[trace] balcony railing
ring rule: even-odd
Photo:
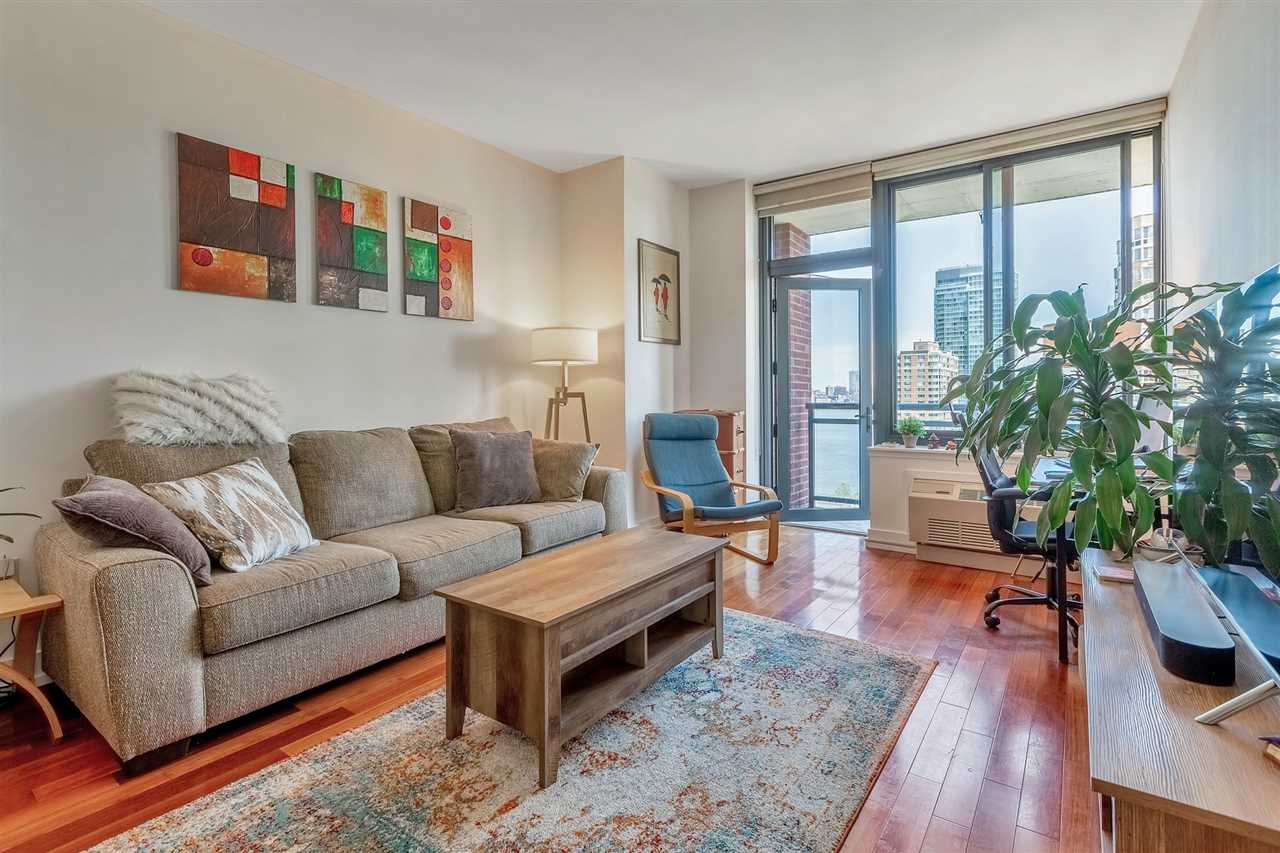
[[[862,506],[861,475],[865,436],[859,403],[809,402],[807,404],[809,507],[819,506],[856,508]],[[832,494],[820,493],[820,487]]]

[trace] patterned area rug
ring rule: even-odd
[[[418,850],[555,851],[564,850],[832,851],[840,844],[933,669],[934,662],[739,612],[727,611],[725,656],[717,662],[703,649],[564,747],[558,783],[546,790],[536,788],[536,748],[531,740],[469,710],[463,737],[445,742],[442,689],[103,843],[95,850]]]

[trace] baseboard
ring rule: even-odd
[[[916,554],[916,544],[909,537],[906,531],[901,531],[872,527],[867,532],[867,544],[869,548],[912,554]]]

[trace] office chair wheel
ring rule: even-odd
[[[997,629],[1000,623],[1000,617],[993,615],[986,615],[984,619],[986,626],[991,629]]]
[[[993,588],[986,593],[985,598],[986,603],[991,603],[999,600],[1000,597],[999,588]]]

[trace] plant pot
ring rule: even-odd
[[[902,435],[903,441],[905,447],[910,448],[916,447],[919,437],[915,435]]]

